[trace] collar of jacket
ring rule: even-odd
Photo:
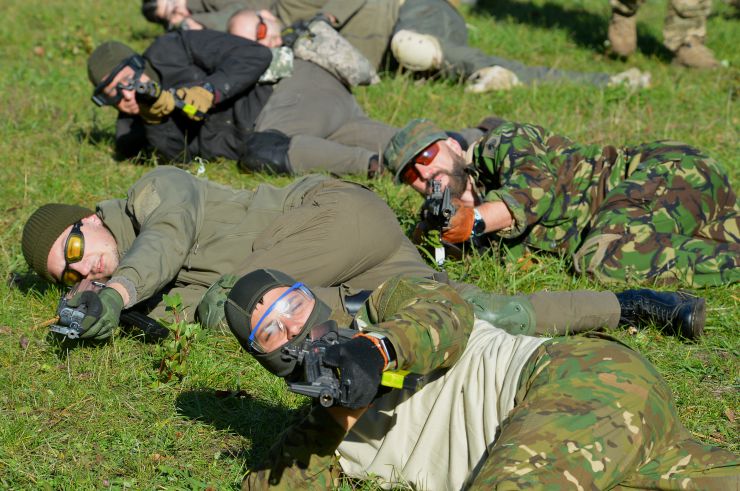
[[[136,233],[131,219],[126,212],[126,201],[122,199],[112,199],[103,201],[97,204],[96,209],[96,213],[111,232],[116,240],[119,260],[125,255],[132,245],[136,237]]]

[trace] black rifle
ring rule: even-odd
[[[335,368],[326,366],[323,361],[326,350],[330,346],[348,341],[357,331],[349,329],[339,329],[334,322],[329,321],[314,328],[302,345],[298,347],[282,347],[284,354],[296,359],[297,365],[302,368],[302,377],[300,381],[287,381],[288,387],[290,391],[317,399],[322,406],[329,407],[336,405],[345,406],[348,401],[349,383],[341,382]],[[381,386],[417,391],[427,382],[427,377],[401,370],[384,372],[381,381]]]
[[[449,225],[450,220],[455,213],[456,209],[451,201],[449,185],[444,191],[441,191],[441,182],[435,179],[432,183],[432,190],[424,202],[421,209],[421,220],[427,223],[430,229],[436,229],[441,231]]]
[[[83,332],[82,323],[87,310],[86,306],[71,307],[66,303],[75,294],[82,291],[100,289],[103,284],[96,282],[89,282],[73,288],[60,299],[57,309],[58,321],[50,326],[50,330],[64,336],[69,339],[78,339]],[[169,334],[169,330],[158,322],[142,313],[128,308],[121,313],[120,321],[122,325],[140,330],[147,339],[158,340],[166,338]]]

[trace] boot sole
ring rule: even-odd
[[[690,339],[697,339],[703,335],[706,318],[706,299],[699,297],[694,297],[698,300],[690,316],[689,325],[682,326],[682,335]]]

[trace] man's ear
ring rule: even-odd
[[[449,137],[445,140],[444,140],[448,147],[456,154],[462,156],[464,156],[464,152],[460,144],[455,138]]]

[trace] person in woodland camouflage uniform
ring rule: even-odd
[[[428,120],[414,120],[394,137],[385,151],[385,161],[396,174],[396,179],[407,183],[423,194],[435,178],[450,186],[459,206],[442,238],[452,243],[462,243],[474,236],[488,235],[509,245],[556,253],[572,258],[576,272],[589,274],[603,281],[641,281],[666,284],[679,283],[702,287],[740,281],[740,208],[726,172],[719,163],[691,146],[677,142],[663,141],[622,148],[580,144],[538,126],[488,118],[486,123],[490,131],[465,152]]]
[[[519,62],[487,54],[468,45],[466,23],[458,11],[447,0],[376,0],[274,0],[269,8],[266,0],[143,0],[142,11],[148,20],[175,27],[221,29],[258,41],[252,15],[240,20],[236,5],[243,5],[243,10],[256,12],[268,8],[274,13],[262,13],[267,34],[262,43],[273,48],[282,28],[321,16],[366,57],[376,70],[384,69],[389,52],[397,63],[410,71],[441,75],[456,80],[467,81],[467,90],[473,92],[509,89],[518,85],[536,82],[569,81],[600,86],[623,84],[638,88],[650,86],[650,75],[633,68],[615,75],[560,70],[548,67],[531,67]]]
[[[711,11],[711,0],[669,0],[663,30],[664,46],[674,54],[674,62],[680,65],[696,68],[713,68],[719,65],[711,50],[705,46],[706,30],[707,19]],[[645,0],[610,0],[612,11],[608,32],[608,37],[613,51],[620,56],[630,56],[637,48],[636,13]]]
[[[717,489],[736,489],[740,482],[740,460],[734,453],[695,441],[678,420],[671,392],[654,367],[637,353],[620,343],[590,337],[538,338],[507,333],[478,318],[451,287],[426,279],[394,276],[374,291],[351,323],[357,333],[347,341],[326,348],[323,365],[338,369],[340,383],[349,387],[344,405],[325,408],[316,403],[302,420],[285,430],[270,450],[266,459],[247,474],[241,489],[332,489],[340,473],[353,478],[370,479],[382,487],[401,485],[419,489]],[[302,285],[279,271],[259,270],[240,278],[229,295],[225,308],[230,329],[244,349],[270,372],[291,381],[302,380],[303,374],[289,349],[300,346],[307,337],[323,329],[335,314]],[[380,389],[383,371],[397,369],[429,376],[429,382],[416,392]]]

